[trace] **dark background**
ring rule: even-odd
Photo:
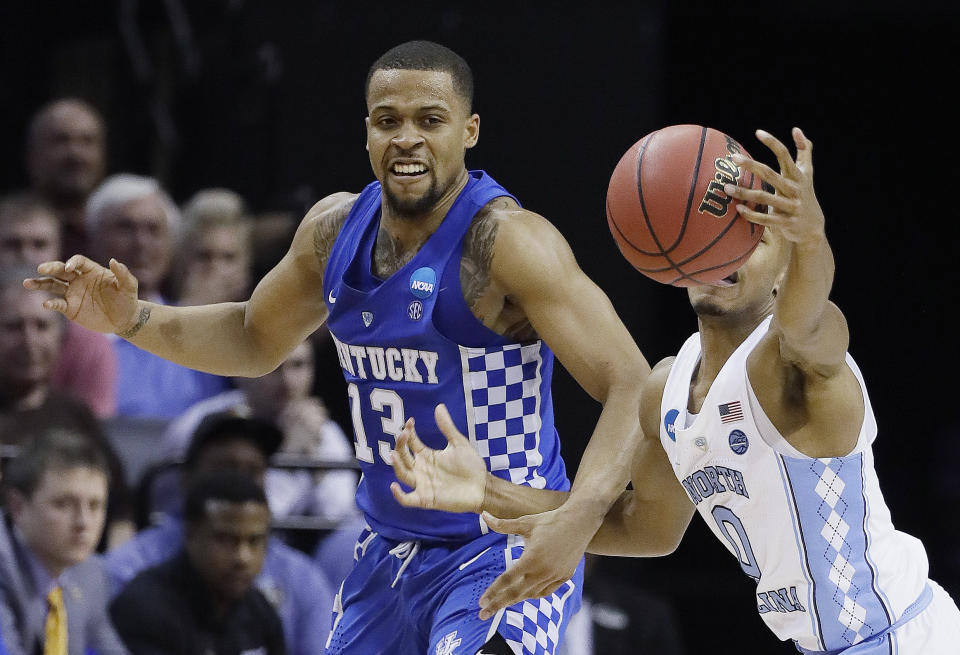
[[[108,119],[110,172],[125,170],[161,177],[178,202],[204,186],[226,186],[241,192],[257,211],[284,209],[300,212],[322,196],[338,190],[358,191],[372,178],[364,147],[363,81],[368,65],[387,48],[412,37],[437,40],[458,50],[474,67],[482,136],[467,165],[488,170],[529,208],[551,219],[570,241],[582,267],[605,289],[651,363],[675,352],[697,325],[683,291],[647,281],[620,257],[605,224],[604,197],[608,176],[624,151],[646,133],[668,124],[699,123],[728,132],[760,160],[772,161],[752,132],[761,127],[786,140],[796,124],[814,141],[818,192],[838,263],[833,298],[846,314],[852,333],[850,350],[865,374],[881,430],[875,448],[879,475],[897,527],[924,539],[931,557],[931,575],[960,597],[958,486],[953,466],[960,417],[952,385],[959,361],[951,322],[957,306],[956,245],[958,192],[956,95],[960,9],[948,2],[767,2],[751,8],[707,2],[651,2],[615,9],[593,2],[564,10],[547,3],[397,4],[246,0],[82,3],[6,0],[0,8],[0,54],[2,58],[0,191],[23,186],[23,137],[28,118],[42,103],[61,94],[79,95],[93,102]],[[795,652],[766,631],[754,609],[752,584],[697,518],[677,553],[662,560],[603,560],[600,568],[671,599],[691,652]],[[568,465],[574,471],[599,409],[562,370],[557,374],[556,407]]]

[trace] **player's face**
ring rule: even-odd
[[[191,561],[214,595],[227,601],[239,599],[250,589],[263,564],[266,552],[270,515],[267,505],[253,502],[240,503],[212,500],[207,502],[205,519],[188,528],[186,544]]]
[[[15,491],[12,498],[14,521],[31,550],[52,574],[85,560],[93,551],[100,537],[104,525],[107,491],[107,477],[100,471],[83,466],[45,471],[31,497],[26,498]]]
[[[367,148],[374,174],[382,186],[388,206],[400,216],[413,217],[422,216],[457,192],[466,175],[464,159],[465,150],[475,145],[478,137],[479,116],[470,113],[464,99],[455,92],[450,74],[446,72],[390,69],[376,71],[371,79],[368,91]]]
[[[688,295],[692,306],[697,314],[701,318],[748,314],[752,317],[765,315],[772,311],[775,298],[775,290],[786,263],[785,257],[789,250],[789,245],[782,238],[769,229],[765,229],[760,242],[745,264],[732,275],[727,278],[727,283],[720,285],[702,285],[688,288]]]

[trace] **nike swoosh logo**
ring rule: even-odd
[[[475,561],[479,558],[491,548],[489,547],[482,551],[474,557],[463,564],[459,566],[459,570],[463,570],[469,565]],[[477,653],[477,655],[484,655],[481,653]]]
[[[332,290],[331,290],[328,295],[328,300],[330,304],[335,304],[335,303],[337,299],[333,294]]]

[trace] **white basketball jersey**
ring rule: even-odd
[[[769,328],[769,317],[744,341],[723,366],[695,418],[687,414],[690,381],[702,354],[699,333],[690,337],[677,356],[665,386],[661,408],[660,439],[677,476],[711,530],[739,561],[743,571],[757,582],[756,606],[766,624],[781,640],[791,639],[808,651],[842,650],[889,629],[924,592],[928,574],[927,556],[920,541],[894,529],[876,477],[871,446],[878,430],[860,371],[848,353],[846,360],[861,386],[866,411],[855,450],[845,457],[811,458],[790,447],[763,412],[747,378],[747,357]]]

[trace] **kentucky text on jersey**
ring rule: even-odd
[[[339,361],[343,369],[351,375],[363,379],[370,377],[379,380],[390,379],[397,382],[401,381],[428,384],[438,384],[436,372],[439,357],[437,352],[405,348],[356,345],[343,343],[331,335],[336,347]]]
[[[694,504],[699,504],[703,499],[711,496],[716,493],[731,491],[744,497],[749,498],[743,475],[740,471],[722,466],[707,466],[682,480],[683,485]]]

